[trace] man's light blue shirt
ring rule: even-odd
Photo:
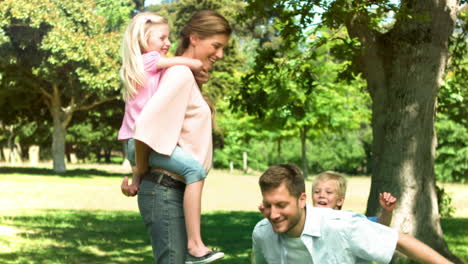
[[[327,208],[317,208],[310,206],[306,206],[306,218],[304,228],[300,237],[307,249],[312,259],[311,263],[321,264],[368,263],[372,261],[379,263],[389,263],[395,250],[398,238],[398,232],[388,227],[369,221],[364,215],[347,211],[340,211]],[[253,243],[254,263],[259,264],[267,263],[270,264],[287,264],[287,257],[288,251],[282,235],[275,233],[270,223],[267,219],[262,219],[255,227],[252,236]]]

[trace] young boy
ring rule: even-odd
[[[312,187],[312,199],[314,207],[320,207],[331,208],[337,210],[341,210],[345,197],[347,185],[345,177],[333,171],[326,171],[319,174],[314,181]],[[391,195],[391,193],[384,192],[379,195],[379,202],[383,210],[380,217],[368,217],[369,220],[388,226],[390,225],[392,217],[392,212],[395,207],[397,199]]]

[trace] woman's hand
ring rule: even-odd
[[[210,75],[208,71],[204,69],[197,71],[192,71],[194,75],[194,77],[199,87],[202,87],[203,84],[208,82],[210,77]]]

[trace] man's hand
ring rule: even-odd
[[[380,193],[379,198],[379,202],[383,210],[384,209],[386,211],[393,211],[396,205],[397,200],[391,193],[383,192],[385,193]]]
[[[121,190],[124,195],[129,197],[134,196],[136,195],[138,191],[139,185],[133,181],[131,185],[129,185],[127,176],[126,175],[123,179],[121,186]]]

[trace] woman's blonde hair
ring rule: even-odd
[[[164,18],[152,12],[143,12],[134,16],[127,28],[124,34],[121,51],[122,59],[122,65],[120,71],[120,75],[124,85],[123,96],[125,102],[133,98],[137,93],[140,87],[144,85],[146,76],[144,69],[142,57],[143,52],[148,49],[148,40],[150,36],[150,30],[153,25],[167,25],[167,20]]]
[[[190,36],[195,35],[202,39],[210,38],[215,35],[225,35],[229,37],[231,34],[232,30],[229,23],[226,18],[214,11],[210,10],[202,10],[196,12],[190,19],[180,33],[180,41],[176,51],[176,55],[179,56],[183,54],[190,45]],[[212,116],[212,121],[213,127],[217,130],[219,129],[215,121],[215,107],[210,98],[205,95],[203,97],[210,108]]]

